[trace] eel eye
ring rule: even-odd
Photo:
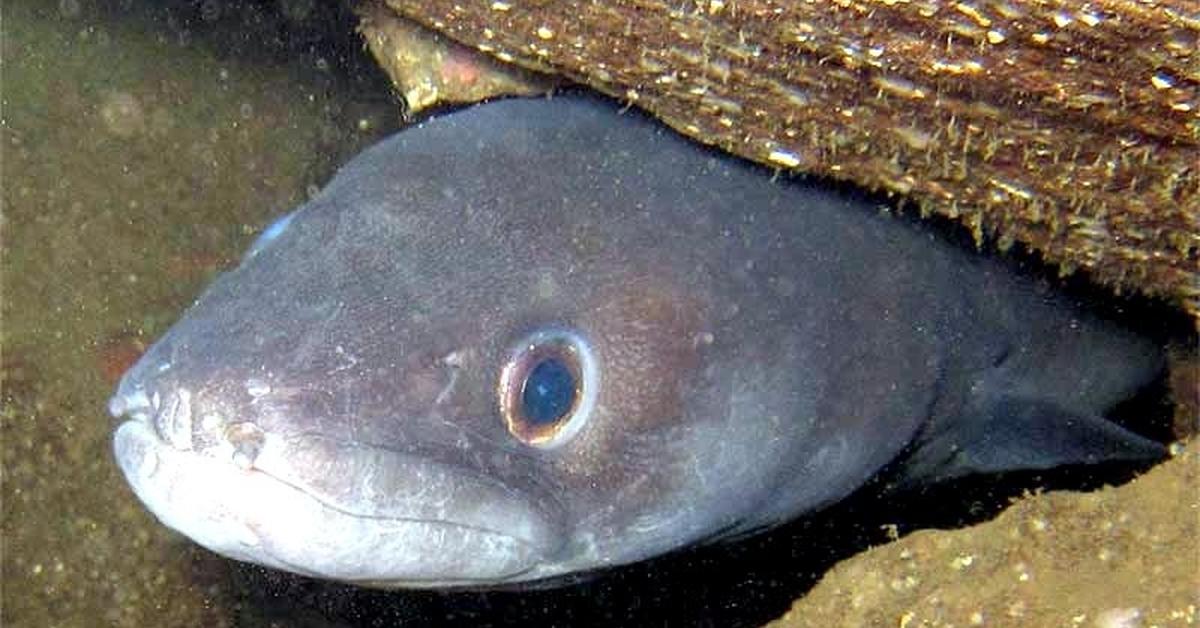
[[[586,423],[595,405],[598,386],[598,371],[591,346],[578,334],[564,329],[547,329],[534,332],[517,344],[501,370],[498,392],[501,414],[510,433],[519,440],[534,447],[550,449],[569,441]]]

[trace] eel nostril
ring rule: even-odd
[[[245,470],[251,469],[262,448],[265,434],[256,424],[248,422],[231,424],[225,431],[225,438],[233,447],[232,459],[235,465]]]
[[[143,388],[139,387],[130,392],[119,392],[108,401],[108,410],[111,416],[118,418],[130,415],[134,418],[143,418],[152,407],[150,399]]]

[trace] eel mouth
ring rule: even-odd
[[[314,577],[395,587],[469,586],[523,580],[559,548],[562,534],[535,501],[493,479],[466,468],[373,446],[312,435],[277,436],[246,422],[194,421],[189,395],[180,388],[165,396],[151,395],[140,389],[119,393],[108,404],[114,416],[125,419],[115,430],[112,444],[117,462],[136,495],[161,522],[220,555]]]

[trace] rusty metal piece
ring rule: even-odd
[[[559,82],[555,77],[526,70],[514,65],[500,62],[482,53],[397,16],[382,5],[365,3],[357,7],[361,18],[359,29],[373,54],[405,101],[407,113],[414,113],[439,105],[474,102],[501,95],[531,95],[549,92]]]

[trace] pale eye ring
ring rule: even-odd
[[[517,342],[501,370],[497,389],[500,410],[507,429],[515,438],[531,446],[548,449],[556,447],[572,439],[586,423],[594,409],[599,388],[599,375],[593,348],[581,335],[568,329],[550,328],[536,331]]]

